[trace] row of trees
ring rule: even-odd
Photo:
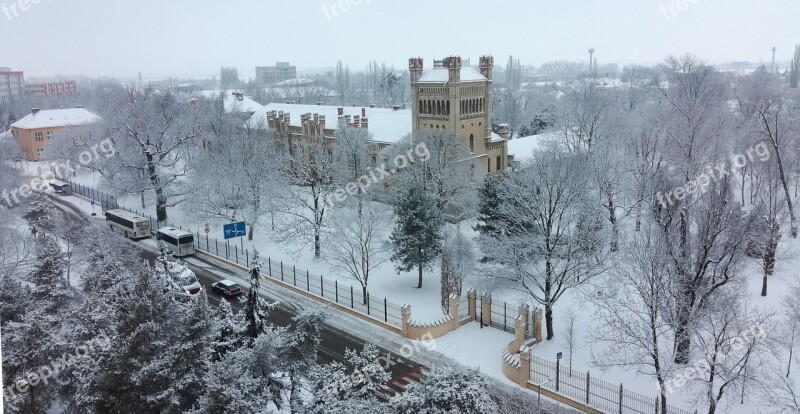
[[[250,287],[237,313],[224,298],[215,309],[204,294],[185,297],[175,276],[188,271],[163,252],[152,264],[143,263],[123,239],[52,206],[48,200],[36,197],[26,207],[13,210],[11,219],[24,210],[29,229],[27,233],[5,224],[0,231],[2,268],[0,286],[4,383],[10,386],[5,399],[5,413],[82,412],[213,413],[226,412],[337,413],[367,412],[396,413],[495,412],[499,409],[486,392],[487,382],[476,372],[440,366],[431,367],[422,383],[410,385],[407,392],[382,404],[377,396],[387,394],[389,375],[382,364],[378,348],[369,344],[362,350],[348,350],[343,361],[320,366],[315,355],[325,314],[318,309],[299,314],[290,327],[273,326],[268,319],[272,306],[260,297],[260,270],[257,257],[250,273]],[[42,374],[46,368],[51,376],[37,380],[28,374]]]
[[[768,282],[775,269],[781,236],[797,237],[795,206],[798,178],[797,145],[800,128],[798,100],[779,78],[763,69],[737,79],[723,74],[691,55],[667,59],[664,65],[631,76],[656,75],[625,89],[599,88],[592,81],[577,85],[557,101],[554,120],[557,148],[534,153],[532,160],[506,172],[501,179],[488,179],[481,190],[480,243],[484,257],[481,271],[499,286],[517,288],[530,295],[532,301],[544,307],[548,339],[554,339],[553,308],[568,292],[596,303],[602,328],[591,332],[590,339],[608,351],[593,355],[600,366],[632,366],[656,379],[661,389],[661,412],[666,414],[667,398],[689,363],[704,361],[689,381],[697,392],[697,404],[714,413],[722,404],[757,394],[758,388],[786,384],[796,339],[794,330],[775,329],[779,316],[763,312],[746,297],[749,282],[744,267],[753,256],[762,269],[762,296],[768,296]],[[786,408],[791,405],[791,386],[759,394],[765,401]],[[780,351],[764,344],[771,339],[785,345]],[[784,370],[784,381],[774,374]],[[785,306],[787,318],[794,307]]]

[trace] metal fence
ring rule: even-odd
[[[402,328],[401,306],[391,302],[386,298],[375,298],[367,292],[366,298],[361,287],[354,287],[349,284],[340,285],[337,280],[327,280],[321,275],[316,275],[281,262],[274,262],[268,256],[266,263],[262,263],[262,276],[267,277],[302,290],[320,298],[333,302],[397,328]],[[250,269],[253,264],[254,253],[227,240],[223,241],[195,232],[195,249]],[[153,233],[161,227],[157,219],[133,209],[119,206],[115,198],[105,193],[72,182],[74,192],[90,199],[103,203],[105,209],[119,208],[149,219]],[[165,226],[182,229],[181,225],[176,226],[172,223]]]
[[[555,363],[531,355],[530,382],[552,391],[593,408],[608,413],[631,414],[656,414],[660,412],[660,401],[658,396],[649,397],[624,389],[623,385],[614,385],[593,377],[588,373],[582,373],[571,369],[567,366],[563,366],[559,361]],[[668,414],[693,414],[689,411],[668,405],[667,410]]]
[[[458,316],[459,321],[460,321],[468,317],[469,317],[469,300],[467,296],[466,296],[459,299]]]
[[[513,306],[509,306],[507,302],[498,302],[492,301],[491,306],[491,326],[505,331],[511,333],[515,333],[515,322],[519,312],[517,307]]]
[[[67,181],[70,185],[72,192],[76,194],[94,201],[100,205],[103,210],[120,208],[116,199],[113,195],[71,181]]]

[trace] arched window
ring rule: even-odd
[[[419,101],[418,110],[422,113],[424,113],[423,102],[421,99]]]
[[[479,112],[483,112],[483,99],[482,97],[479,101]]]
[[[436,113],[437,115],[441,115],[441,101],[436,100]]]
[[[449,100],[447,101],[446,102],[446,115],[450,116],[450,104]]]
[[[474,134],[470,134],[469,141],[469,143],[470,151],[474,153]]]

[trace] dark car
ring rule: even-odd
[[[233,297],[241,295],[243,292],[240,286],[236,283],[232,281],[228,280],[221,280],[223,281],[216,282],[211,285],[212,290],[224,296]]]

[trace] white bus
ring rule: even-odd
[[[159,229],[156,234],[158,240],[163,241],[169,250],[177,257],[193,255],[195,250],[194,241],[194,236],[191,232],[174,228],[169,227]]]
[[[151,236],[151,227],[149,219],[137,215],[123,210],[116,209],[114,210],[109,210],[105,212],[106,219],[109,224],[110,229],[113,231],[117,230],[123,232],[126,237],[133,239],[143,238]]]

